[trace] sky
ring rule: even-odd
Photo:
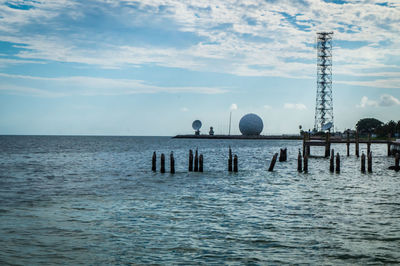
[[[248,113],[256,113],[264,120],[263,134],[297,134],[301,124],[304,129],[312,129],[314,124],[316,93],[316,33],[320,31],[333,31],[333,104],[335,129],[340,131],[354,127],[360,118],[373,117],[385,122],[400,119],[400,0],[244,0],[240,1],[218,0],[146,0],[142,1],[120,0],[76,1],[72,0],[28,1],[0,1],[0,134],[79,135],[171,135],[193,133],[191,122],[199,118],[203,124],[202,133],[207,133],[212,125],[216,134],[227,134],[229,125],[229,115],[232,111],[232,134],[240,134],[238,126],[241,117]]]

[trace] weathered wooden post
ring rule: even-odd
[[[232,152],[230,147],[229,146],[229,151],[228,166],[228,171],[231,172],[232,172]]]
[[[287,160],[287,148],[285,148],[284,151],[284,158],[286,162]]]
[[[234,172],[238,172],[238,157],[235,153],[233,161],[234,166],[233,169]]]
[[[307,153],[304,157],[304,170],[303,168],[304,172],[304,173],[308,173],[308,157]]]
[[[367,169],[368,167],[368,172],[371,173],[372,173],[372,152],[370,152],[367,157],[368,164]]]
[[[204,155],[200,154],[199,159],[199,172],[203,172],[203,156]]]
[[[336,158],[336,173],[340,173],[340,157],[339,153],[337,153]]]
[[[297,168],[298,172],[302,172],[302,157],[300,149],[299,148],[298,159],[298,166]]]
[[[334,172],[334,152],[333,149],[330,157],[330,168],[329,168],[332,173]]]
[[[162,152],[161,157],[160,162],[161,160],[161,166],[160,171],[161,173],[165,173],[165,156]]]
[[[281,162],[285,161],[284,154],[284,149],[281,148],[280,151],[279,158],[279,162]]]
[[[346,133],[346,138],[347,152],[347,156],[351,155],[350,154],[350,137],[348,129]]]
[[[307,133],[305,132],[303,132],[303,154],[305,154],[306,150],[305,152],[306,146]]]
[[[387,156],[391,156],[391,135],[389,132],[387,142]]]
[[[308,157],[310,154],[311,145],[306,145],[306,153]],[[307,139],[309,143],[311,139],[311,137],[310,133],[307,133]],[[304,158],[304,153],[303,156]]]
[[[396,153],[395,158],[395,171],[399,171],[400,170],[399,163],[399,157],[400,157],[399,153]]]
[[[367,154],[370,154],[371,150],[371,133],[368,133],[368,137],[367,148]]]
[[[359,156],[359,134],[357,129],[355,137],[355,143],[356,141],[355,146],[355,153],[358,158]]]
[[[197,147],[195,152],[194,167],[194,172],[198,172],[198,162],[199,164],[198,155],[198,150]]]
[[[173,154],[173,152],[171,152],[170,157],[170,173],[173,174],[175,173],[175,162]]]
[[[193,152],[190,148],[189,153],[189,166],[188,168],[189,172],[193,171]]]
[[[325,137],[325,157],[329,157],[330,153],[330,134],[328,131]]]
[[[278,153],[275,153],[270,163],[270,165],[268,171],[273,171],[275,164],[277,159]]]
[[[155,172],[156,170],[156,153],[154,150],[152,158],[152,171]]]
[[[362,152],[361,159],[361,172],[364,173],[366,172],[365,161],[366,160],[364,152]]]

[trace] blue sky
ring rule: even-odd
[[[74,134],[97,135],[173,135],[181,133],[192,133],[191,122],[199,118],[203,123],[203,133],[212,125],[217,134],[228,133],[229,113],[232,109],[232,132],[237,135],[239,119],[246,113],[255,113],[262,117],[265,126],[262,134],[297,133],[299,124],[306,129],[313,128],[316,91],[316,60],[315,39],[317,31],[334,31],[333,66],[333,90],[335,127],[338,131],[353,127],[361,117],[374,117],[384,121],[400,119],[400,1],[365,0],[341,1],[328,0],[232,1],[219,0],[201,1],[187,0],[109,1],[105,0],[91,1],[56,0],[50,1],[0,1],[0,134]]]

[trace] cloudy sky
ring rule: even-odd
[[[374,117],[384,121],[400,119],[400,0],[246,0],[238,1],[216,0],[147,0],[139,1],[121,0],[75,1],[71,0],[27,1],[0,1],[0,134],[79,134],[102,135],[172,135],[180,133],[191,133],[191,122],[196,119],[202,120],[205,132],[212,125],[217,134],[228,133],[229,112],[232,111],[232,132],[237,134],[240,117],[249,112],[260,114],[264,122],[264,134],[297,133],[299,124],[305,129],[313,128],[316,90],[316,59],[315,40],[317,31],[333,31],[333,90],[335,125],[336,130],[352,128],[361,117]]]

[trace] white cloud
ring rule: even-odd
[[[182,107],[180,110],[182,111],[180,112],[187,112],[190,110],[186,107]]]
[[[300,103],[285,103],[284,106],[285,109],[289,109],[302,110],[306,110],[307,108],[304,104]]]
[[[341,83],[375,87],[389,88],[398,87],[396,79],[388,79],[386,66],[391,65],[398,68],[400,63],[391,59],[400,55],[400,6],[398,1],[387,1],[387,6],[374,5],[380,1],[354,1],[341,5],[318,0],[259,1],[245,0],[234,2],[219,0],[190,1],[168,0],[130,1],[96,1],[85,3],[89,7],[85,8],[79,1],[57,1],[29,2],[34,8],[27,10],[15,9],[3,4],[0,9],[0,40],[15,43],[22,49],[16,55],[17,60],[45,60],[86,64],[109,68],[118,68],[152,64],[165,67],[175,67],[198,71],[226,73],[243,76],[274,76],[296,78],[315,78],[315,52],[313,48],[316,31],[328,29],[334,31],[334,49],[333,53],[334,73],[356,76],[362,76],[367,70],[382,78],[371,82],[342,80]],[[178,49],[174,44],[154,43],[134,44],[130,38],[133,34],[120,34],[117,38],[107,37],[112,29],[119,28],[128,29],[137,27],[146,28],[146,23],[150,23],[154,30],[167,28],[173,32],[190,33],[200,39]],[[90,28],[90,23],[84,23],[88,10],[93,14],[105,17],[104,23],[115,24],[115,28],[104,27],[104,32]],[[343,42],[357,42],[354,47],[347,47]],[[3,64],[16,64],[14,60],[3,61]],[[41,28],[41,32],[29,29]],[[396,78],[396,73],[390,75]],[[89,8],[96,5],[96,9]]]
[[[391,95],[385,94],[380,96],[379,106],[383,106],[383,107],[396,105],[400,105],[400,100]]]
[[[371,100],[369,100],[367,96],[363,96],[361,99],[361,101],[359,105],[355,105],[357,106],[355,107],[364,108],[368,106],[376,106],[379,104],[375,101]]]
[[[50,88],[46,90],[43,88],[34,90],[46,91],[50,94],[55,94],[59,96],[72,95],[117,95],[140,94],[156,93],[160,92],[171,93],[184,93],[207,94],[216,94],[227,93],[226,89],[215,87],[204,87],[176,86],[166,87],[149,84],[142,80],[122,79],[117,79],[81,76],[61,77],[53,78],[10,74],[0,73],[0,77],[7,80],[12,84],[11,82],[17,80],[30,80],[32,85],[31,89],[34,89],[34,84],[38,82],[37,86],[42,86],[44,80]],[[4,83],[0,85],[0,89],[4,91],[17,91],[22,92],[15,86],[9,86]],[[48,94],[42,92],[40,95],[44,96]],[[31,90],[25,90],[28,95]]]
[[[269,105],[264,105],[264,107],[263,105],[264,109],[269,110],[273,108]]]
[[[233,103],[230,107],[231,112],[232,111],[235,110],[239,109],[238,108],[237,104]]]
[[[363,96],[359,105],[357,105],[355,106],[361,108],[370,107],[379,107],[377,106],[383,107],[387,107],[396,105],[400,105],[400,100],[395,97],[391,95],[385,94],[384,94],[380,96],[379,100],[370,100],[367,96]]]

